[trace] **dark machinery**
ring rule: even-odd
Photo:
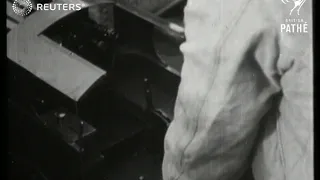
[[[16,25],[11,25],[11,30],[7,33],[8,54],[8,77],[9,95],[8,99],[9,115],[9,154],[11,158],[9,164],[22,164],[35,174],[38,178],[54,180],[99,179],[123,179],[123,172],[114,173],[110,170],[122,171],[120,167],[129,169],[133,166],[140,166],[125,160],[128,153],[135,157],[141,145],[151,156],[151,162],[143,160],[145,166],[154,167],[156,172],[148,176],[152,179],[159,178],[161,161],[163,148],[162,143],[164,133],[167,126],[173,118],[173,109],[178,86],[180,79],[180,72],[182,64],[182,57],[179,51],[179,45],[184,39],[183,33],[170,29],[169,24],[175,19],[174,25],[182,27],[182,11],[185,1],[175,1],[154,13],[147,12],[123,3],[113,2],[101,3],[97,5],[79,0],[74,1],[85,4],[84,8],[78,12],[66,11],[36,11]],[[92,17],[92,11],[98,10],[108,15],[102,18]],[[24,173],[14,173],[12,179],[17,179],[20,174],[25,179]],[[146,143],[154,143],[148,148]],[[142,155],[140,161],[148,156]],[[133,173],[139,173],[138,169]]]

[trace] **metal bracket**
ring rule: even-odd
[[[146,102],[147,102],[147,106],[145,110],[146,112],[150,112],[158,117],[167,125],[171,124],[170,123],[170,118],[160,109],[156,109],[154,105],[153,106],[152,93],[150,81],[148,78],[144,78],[144,82],[145,88],[144,87],[145,92]]]
[[[70,146],[74,149],[79,152],[83,152],[83,149],[80,141],[83,141],[87,137],[94,134],[97,130],[92,126],[73,114],[63,110],[58,110],[60,111],[56,111],[50,112],[40,116],[47,124],[46,124],[48,128],[55,132]]]

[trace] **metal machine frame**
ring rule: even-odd
[[[51,132],[62,139],[69,148],[65,148],[68,156],[75,158],[77,162],[75,169],[89,169],[97,162],[103,159],[101,152],[102,148],[109,148],[111,145],[102,145],[96,142],[96,136],[103,137],[99,135],[99,127],[90,121],[89,113],[84,115],[81,111],[93,102],[100,100],[99,93],[108,92],[105,83],[109,77],[109,72],[67,49],[43,35],[44,31],[53,24],[73,13],[73,11],[36,11],[26,18],[20,20],[16,26],[11,26],[11,31],[7,33],[8,49],[7,56],[10,66],[9,80],[13,89],[11,94],[14,94],[15,98],[10,97],[8,103],[15,108],[19,109],[19,113],[12,113],[18,116],[22,112],[31,116],[45,132]],[[168,126],[173,116],[171,112],[173,105],[174,95],[169,99],[171,104],[165,103],[158,103],[156,99],[165,100],[157,91],[152,78],[145,77],[142,86],[143,91],[141,96],[124,96],[127,86],[115,87],[117,100],[123,102],[123,108],[125,107],[137,117],[148,121],[156,119],[157,122],[165,122]],[[171,29],[168,25],[168,21],[153,14],[130,6],[119,3],[114,3],[114,5],[135,16],[140,18],[153,25],[154,28],[162,32],[175,41],[180,42],[184,40],[184,35]],[[167,78],[175,78],[174,83],[169,82],[169,86],[177,86],[180,74],[156,58],[149,61],[148,57],[141,56],[137,53],[128,51],[120,56],[126,58],[132,58],[136,56],[141,59],[145,59],[156,67],[158,73],[164,73]],[[120,138],[122,140],[141,130],[140,126]],[[95,5],[79,0],[74,0],[73,2],[84,3],[87,9]],[[31,102],[23,103],[20,98]],[[67,166],[74,166],[67,163],[60,168]],[[70,175],[68,180],[75,175]],[[78,154],[76,159],[74,154]],[[45,108],[42,112],[41,108]]]

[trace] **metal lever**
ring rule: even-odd
[[[56,122],[59,127],[60,127],[64,126],[62,124],[62,120],[63,122],[65,115],[66,117],[66,113],[62,112],[56,112],[55,114],[57,122]]]
[[[84,121],[82,120],[80,120],[80,129],[78,137],[79,137],[78,140],[81,140],[84,136],[83,137],[84,131]],[[84,147],[81,146],[80,152],[84,152]]]
[[[168,126],[170,123],[167,116],[164,112],[160,110],[155,108],[153,104],[152,98],[152,94],[150,82],[148,78],[145,78],[144,80],[145,90],[145,94],[147,105],[145,111],[150,112],[151,112],[157,116]]]
[[[80,120],[80,128],[79,135],[79,139],[83,137],[84,135],[84,121],[82,120]]]
[[[154,107],[152,99],[152,94],[150,82],[148,78],[144,78],[144,83],[145,87],[144,88],[145,92],[145,96],[147,104],[146,110],[149,111],[147,110],[151,111],[154,110]]]

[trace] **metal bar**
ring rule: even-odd
[[[116,3],[117,6],[125,10],[130,13],[135,15],[154,25],[154,27],[175,40],[175,41],[179,42],[179,43],[184,41],[185,39],[184,33],[182,31],[185,29],[179,25],[176,24],[166,20],[160,17],[156,16],[152,13],[147,11],[142,10],[126,4],[126,5],[120,3]]]
[[[180,3],[181,3],[186,0],[175,0],[173,1],[166,6],[162,8],[155,13],[157,16],[160,16],[166,12],[170,9],[174,7]]]
[[[7,24],[7,28],[11,29],[10,30],[16,27],[17,25],[17,23],[7,18],[6,20]]]

